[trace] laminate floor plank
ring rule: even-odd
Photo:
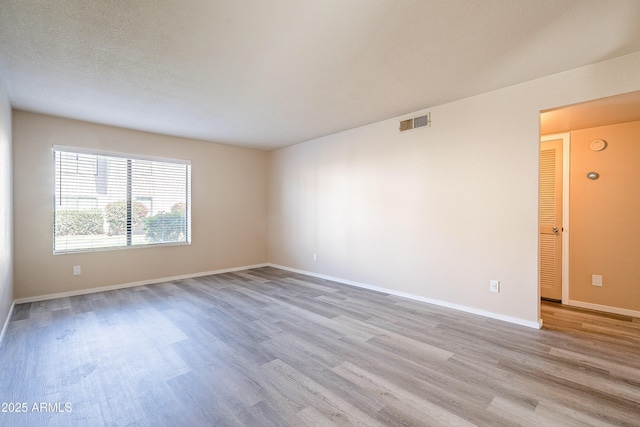
[[[546,372],[538,371],[532,371],[526,366],[514,366],[503,363],[495,364],[483,364],[472,358],[456,355],[449,362],[464,366],[463,368],[458,368],[454,371],[467,371],[474,369],[484,374],[480,377],[484,382],[484,388],[493,391],[497,397],[513,402],[517,402],[521,407],[536,407],[545,399],[558,403],[558,407],[564,406],[569,409],[584,414],[592,414],[595,418],[599,417],[605,419],[614,418],[618,421],[607,425],[637,425],[633,420],[638,418],[638,408],[628,403],[618,407],[619,399],[609,399],[607,395],[601,399],[597,399],[597,405],[594,405],[594,395],[590,390],[583,388],[578,388],[573,384],[555,381],[553,377],[548,377]]]
[[[12,315],[12,320],[14,321],[25,320],[29,319],[30,315],[30,312],[32,304],[30,303],[27,303],[23,304],[19,304],[15,306]]]
[[[281,355],[281,360],[306,375],[318,384],[326,388],[342,399],[347,400],[353,405],[365,413],[375,413],[383,408],[385,404],[383,400],[374,396],[364,393],[354,384],[330,370],[326,366],[337,366],[341,363],[336,356],[322,351],[315,347],[301,345],[290,343],[285,343],[274,340],[271,342],[264,343],[261,345],[272,346],[276,346],[284,344],[290,344],[290,351]]]
[[[536,330],[370,290],[270,267],[254,269],[17,305],[10,320],[0,352],[0,399],[11,412],[0,412],[1,426],[314,426],[377,425],[433,426],[439,425],[518,426],[640,426],[640,319],[542,302],[543,329]],[[26,403],[27,412],[15,412],[16,404]]]

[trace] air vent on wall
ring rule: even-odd
[[[401,121],[400,124],[400,132],[402,132],[422,127],[429,127],[431,123],[430,117],[430,113],[426,113],[428,114],[417,117]]]

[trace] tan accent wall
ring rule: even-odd
[[[570,300],[640,311],[640,121],[628,123],[586,129],[571,132],[570,215]],[[592,151],[589,147],[592,140],[605,139],[608,145],[603,151]],[[592,274],[602,275],[603,287],[592,286]],[[599,173],[601,177],[594,181],[588,179],[587,174],[592,171]]]
[[[15,298],[21,298],[184,275],[263,263],[267,262],[267,194],[266,190],[267,156],[265,152],[194,140],[135,131],[14,110],[13,122],[14,154],[15,272]],[[75,254],[52,255],[52,148],[53,144],[94,148],[102,150],[192,160],[192,244],[188,246],[174,246],[103,251]],[[72,276],[73,265],[81,265],[82,275]]]
[[[11,118],[12,114],[10,104],[1,80],[0,81],[0,332],[6,320],[13,300],[13,252],[12,245],[13,239],[12,202],[12,141]]]

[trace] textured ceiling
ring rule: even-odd
[[[130,128],[269,150],[299,142],[622,55],[640,50],[640,1],[634,0],[213,0],[138,1],[114,0],[0,0],[0,74],[15,108]]]

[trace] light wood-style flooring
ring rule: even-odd
[[[0,412],[0,426],[294,426],[317,425],[491,426],[640,425],[640,319],[591,312],[542,303],[543,330],[537,330],[397,297],[268,267],[28,304],[16,305],[0,354],[0,403],[26,405],[27,412]]]

